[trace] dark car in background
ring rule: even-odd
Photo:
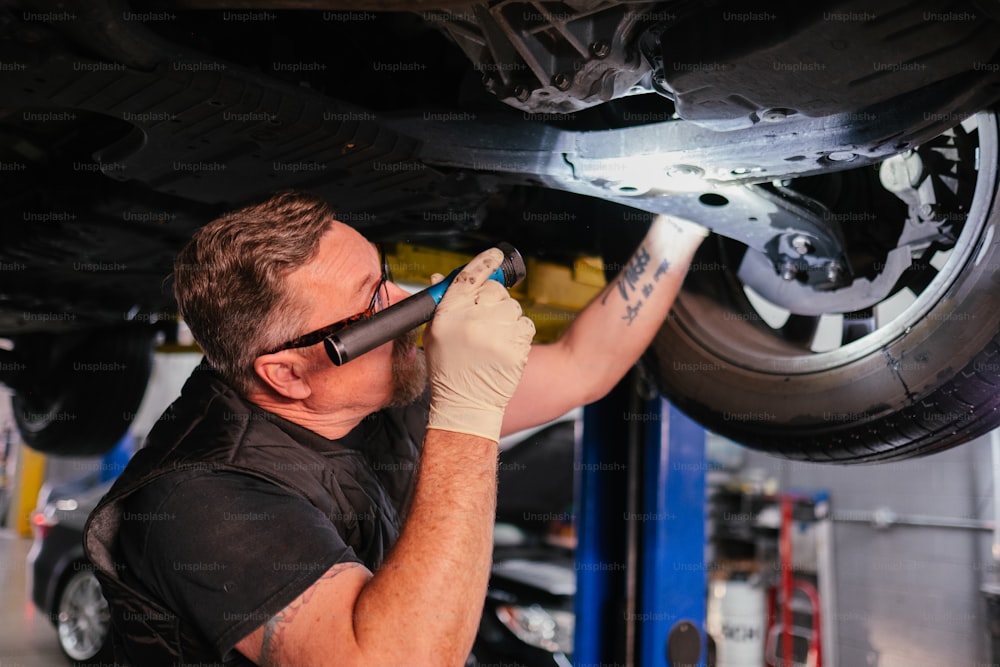
[[[575,619],[573,604],[576,587],[576,575],[572,553],[544,543],[533,545],[523,543],[515,545],[497,545],[494,554],[494,564],[480,628],[473,651],[477,667],[488,667],[492,665],[520,665],[526,667],[570,667],[573,650]]]
[[[111,481],[74,493],[68,490],[61,490],[40,499],[40,508],[32,516],[34,542],[28,554],[31,600],[40,612],[49,618],[56,628],[60,649],[73,665],[111,664],[113,658],[109,639],[110,615],[92,566],[84,555],[82,539],[84,525],[89,514],[110,486]]]

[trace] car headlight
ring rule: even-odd
[[[495,612],[499,620],[522,641],[532,646],[552,652],[572,653],[574,639],[575,617],[571,611],[546,609],[536,604],[528,606],[501,605],[496,608]]]

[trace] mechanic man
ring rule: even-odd
[[[487,279],[503,258],[497,249],[486,250],[471,261],[445,293],[425,336],[425,352],[417,351],[413,332],[338,367],[332,364],[320,343],[340,321],[377,311],[407,296],[390,280],[379,250],[314,196],[284,192],[209,223],[196,233],[175,264],[175,292],[181,312],[206,356],[89,521],[84,542],[111,607],[117,652],[124,663],[142,667],[199,664],[309,666],[332,665],[464,665],[477,631],[490,571],[499,436],[549,421],[608,392],[640,356],[666,316],[706,229],[684,221],[659,216],[625,269],[580,314],[556,344],[530,345],[535,328],[500,283]]]

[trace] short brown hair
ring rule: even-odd
[[[176,259],[174,269],[174,292],[179,311],[211,365],[239,392],[245,395],[261,385],[252,367],[257,356],[298,335],[299,323],[304,315],[305,304],[296,304],[286,290],[284,277],[316,256],[321,238],[335,220],[333,211],[321,198],[301,192],[281,192],[264,201],[221,216],[198,230]]]

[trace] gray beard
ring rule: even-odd
[[[410,349],[415,346],[418,334],[416,328],[394,340],[392,356],[393,394],[387,407],[400,407],[408,405],[414,401],[424,392],[427,381],[426,362],[423,350],[418,349],[412,361],[408,359]]]

